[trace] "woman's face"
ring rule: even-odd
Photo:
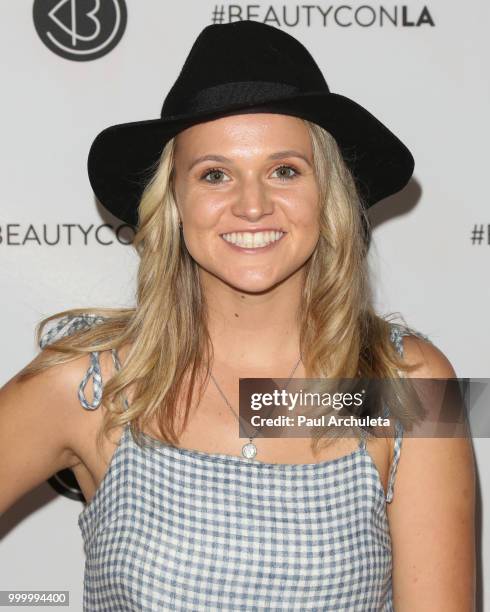
[[[302,268],[314,250],[319,236],[318,205],[319,193],[313,165],[312,148],[308,129],[300,118],[278,114],[253,113],[230,116],[192,126],[177,135],[175,154],[175,193],[187,249],[201,268],[201,273],[207,273],[242,291],[255,292],[264,291],[289,277]]]

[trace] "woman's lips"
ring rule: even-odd
[[[265,246],[257,247],[253,248],[241,247],[228,241],[221,236],[224,242],[231,248],[238,252],[245,254],[257,254],[266,252],[271,250],[279,244],[283,239],[287,235],[284,233],[279,239],[272,242]]]

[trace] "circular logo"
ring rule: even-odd
[[[125,31],[127,20],[127,8],[124,0],[35,0],[33,7],[33,19],[36,31],[44,44],[52,51],[63,58],[76,61],[89,61],[102,57],[111,51],[120,41]]]

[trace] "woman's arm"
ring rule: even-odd
[[[474,531],[475,477],[472,442],[466,438],[419,438],[404,436],[396,477],[393,501],[387,507],[392,538],[393,556],[393,587],[394,607],[397,612],[473,612],[475,592],[475,535]],[[407,363],[421,363],[418,368],[408,375],[412,378],[455,378],[456,374],[451,364],[442,352],[433,345],[413,336],[404,337],[404,353]]]
[[[0,390],[0,515],[26,493],[62,469],[75,466],[79,461],[72,450],[75,442],[83,427],[83,422],[77,392],[78,386],[89,363],[89,356],[84,356],[71,362],[54,366],[31,378],[19,382],[18,375],[11,378]]]

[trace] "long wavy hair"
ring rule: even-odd
[[[129,343],[130,348],[121,369],[104,382],[101,402],[105,408],[102,426],[97,436],[97,446],[112,428],[128,424],[137,443],[145,446],[145,426],[156,422],[161,440],[169,444],[178,444],[180,431],[177,426],[179,399],[186,390],[182,428],[186,425],[194,392],[199,383],[201,395],[208,382],[213,353],[206,322],[206,300],[201,287],[197,264],[187,251],[181,232],[174,191],[174,138],[164,146],[160,157],[151,169],[138,209],[139,221],[133,244],[140,257],[137,279],[136,305],[132,308],[79,308],[62,311],[42,319],[35,325],[38,344],[48,321],[69,315],[90,314],[103,317],[103,321],[52,342],[20,373],[22,377],[32,376],[54,365],[73,360],[90,352],[117,349]],[[315,170],[320,195],[319,206],[320,236],[315,250],[305,265],[303,291],[298,321],[300,332],[300,349],[307,378],[398,378],[411,369],[400,358],[390,338],[390,322],[397,313],[379,317],[374,310],[366,256],[369,247],[370,225],[353,177],[344,160],[336,141],[328,131],[304,119],[311,138]],[[403,390],[400,386],[397,401],[390,406],[392,415],[406,423],[417,419],[402,400]],[[124,402],[129,386],[134,390],[130,404]],[[321,438],[313,437],[312,443],[315,447]]]

